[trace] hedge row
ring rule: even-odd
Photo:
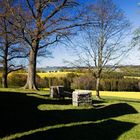
[[[134,79],[123,79],[125,78],[119,79],[121,78],[117,79],[111,78],[109,79],[101,79],[100,84],[100,90],[105,91],[140,91],[140,80]],[[94,77],[88,76],[88,78],[85,74],[85,76],[76,77],[73,79],[73,83],[71,84],[72,88],[77,89],[96,90],[95,89],[96,85],[96,81]]]
[[[39,88],[47,88],[51,86],[59,85],[63,85],[67,88],[65,89],[82,89],[91,90],[95,90],[96,85],[96,81],[92,74],[87,74],[79,75],[72,73],[71,73],[66,76],[67,77],[55,78],[56,77],[50,78],[45,78],[43,79],[38,76],[37,75],[36,81]],[[107,91],[140,91],[140,80],[134,79],[124,79],[122,75],[121,76],[117,75],[114,76],[116,77],[110,76],[105,76],[101,79],[100,84],[100,90]],[[26,82],[26,78],[27,78],[25,74],[13,73],[13,74],[9,76],[8,81],[9,87],[17,86],[19,87],[24,86]]]

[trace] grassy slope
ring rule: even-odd
[[[106,139],[108,140],[112,140],[116,139],[121,140],[140,140],[140,100],[111,97],[103,96],[104,100],[100,101],[94,100],[94,107],[72,107],[70,99],[62,100],[55,99],[51,99],[46,92],[39,92],[36,94],[30,91],[25,91],[14,89],[0,89],[0,136],[1,140],[21,139],[25,139],[42,140],[46,139],[48,140],[63,139],[72,140],[70,139],[79,140],[92,140],[90,139],[102,140]]]

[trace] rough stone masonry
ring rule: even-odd
[[[72,95],[72,98],[73,106],[91,106],[92,104],[92,93],[89,91],[74,91]]]

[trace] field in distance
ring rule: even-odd
[[[66,77],[67,75],[68,74],[73,72],[46,72],[44,73],[37,73],[38,76],[42,78],[49,77],[47,78],[52,77]]]

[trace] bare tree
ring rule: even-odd
[[[126,32],[129,29],[130,25],[123,12],[123,11],[118,8],[112,1],[113,0],[99,0],[94,4],[87,8],[91,11],[89,14],[90,20],[97,20],[96,25],[90,25],[90,27],[84,29],[83,32],[83,37],[78,49],[76,50],[78,55],[78,59],[77,63],[82,64],[88,67],[95,77],[96,79],[96,95],[100,100],[99,88],[101,76],[101,74],[103,70],[107,65],[116,63],[115,60],[117,61],[124,53],[126,49],[123,44],[122,46],[122,41],[126,36]]]
[[[29,53],[29,60],[28,71],[27,82],[24,88],[33,89],[37,89],[36,83],[35,79],[36,79],[36,62],[38,54],[40,50],[61,41],[62,38],[66,38],[70,35],[72,34],[71,29],[75,27],[79,27],[81,25],[80,21],[81,21],[82,14],[79,13],[77,9],[78,3],[74,0],[26,0],[19,4],[23,7],[19,10],[19,14],[17,11],[16,14],[17,20],[15,26],[20,29],[20,35],[30,50]],[[12,21],[11,24],[13,24]]]
[[[133,47],[139,46],[138,47],[138,49],[140,49],[139,44],[140,46],[140,27],[136,29],[133,34],[132,42],[131,42]]]
[[[132,48],[137,47],[138,47],[139,51],[140,49],[140,45],[139,47],[140,43],[140,26],[134,30],[132,40],[131,39]],[[140,6],[140,2],[139,1],[138,6]]]
[[[8,75],[10,72],[18,70],[23,68],[23,65],[13,62],[15,59],[24,57],[25,55],[22,47],[19,45],[18,41],[17,37],[18,38],[16,31],[8,21],[11,17],[10,8],[11,8],[10,4],[11,5],[13,1],[8,1],[1,0],[0,3],[0,59],[2,66],[2,85],[5,89],[6,88],[8,87],[7,80]]]

